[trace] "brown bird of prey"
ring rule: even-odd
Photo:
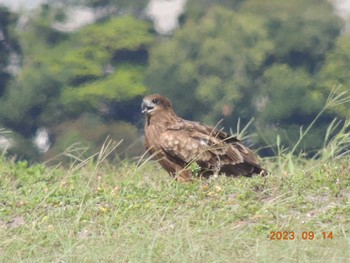
[[[250,177],[254,174],[265,174],[265,170],[260,166],[256,157],[252,151],[241,143],[237,138],[229,135],[222,131],[198,122],[188,121],[179,117],[173,110],[171,101],[167,98],[158,94],[152,94],[144,98],[141,106],[142,112],[146,117],[144,130],[145,134],[145,144],[146,148],[156,159],[165,170],[179,181],[189,181],[192,177],[192,171],[196,170],[199,176],[207,177],[221,173],[231,176],[237,176],[241,175]]]

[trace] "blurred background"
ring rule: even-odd
[[[350,0],[295,0],[291,1],[269,0],[146,0],[0,0],[0,150],[18,159],[26,159],[34,162],[48,160],[60,154],[77,141],[87,156],[98,151],[107,136],[116,140],[124,140],[112,158],[117,159],[132,158],[144,152],[142,136],[143,117],[140,113],[140,101],[145,94],[157,92],[170,97],[173,102],[175,110],[181,117],[214,125],[221,119],[226,131],[235,130],[239,119],[242,127],[251,121],[249,142],[264,155],[273,155],[277,140],[286,147],[293,147],[299,138],[300,127],[307,127],[319,113],[323,112],[308,134],[298,146],[301,150],[310,155],[323,145],[327,128],[334,119],[344,123],[350,116],[350,109],[345,103],[323,111],[330,92],[334,89],[339,94],[350,89]]]

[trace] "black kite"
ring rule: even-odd
[[[172,102],[167,98],[158,94],[152,94],[144,98],[141,106],[142,113],[146,115],[145,126],[145,145],[147,149],[157,160],[160,164],[171,176],[175,177],[180,181],[187,181],[192,179],[192,173],[190,167],[192,163],[196,163],[200,176],[208,177],[214,174],[224,173],[229,176],[236,176],[241,175],[250,177],[254,174],[265,174],[265,170],[261,168],[255,154],[235,137],[229,135],[224,132],[201,123],[185,120],[176,115],[172,108]]]

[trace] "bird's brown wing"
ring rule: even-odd
[[[199,139],[191,136],[189,131],[185,130],[169,130],[163,133],[162,133],[159,139],[159,142],[164,152],[172,158],[174,158],[180,162],[187,164],[194,160],[199,159],[204,161],[209,162],[211,158],[211,153],[207,152],[204,143],[204,138],[202,143]]]
[[[215,167],[219,168],[224,166],[233,170],[235,165],[244,163],[258,167],[260,166],[254,155],[248,148],[243,145],[234,137],[230,137],[226,134],[202,124],[195,122],[181,121],[169,127],[167,131],[161,134],[158,142],[159,142],[164,152],[171,158],[185,164],[195,161],[200,164],[202,168],[207,169]]]

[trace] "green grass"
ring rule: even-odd
[[[350,255],[350,159],[345,157],[330,161],[295,159],[281,155],[278,160],[264,161],[272,174],[265,178],[229,178],[222,176],[213,180],[190,183],[177,183],[155,164],[148,161],[140,167],[128,162],[117,165],[110,164],[100,156],[97,161],[88,160],[74,163],[70,168],[36,165],[29,167],[25,161],[15,163],[0,158],[0,262],[348,262]],[[295,231],[296,240],[269,240],[271,231]],[[314,240],[300,240],[304,231],[313,231],[316,235]],[[322,240],[322,231],[333,232],[333,239]]]
[[[325,137],[323,148],[311,159],[306,160],[301,153],[297,155],[297,148],[322,113],[332,107],[350,102],[350,97],[332,92],[324,108],[306,130],[300,129],[300,139],[292,150],[282,148],[279,136],[276,143],[276,158],[264,161],[264,166],[272,173],[268,177],[238,178],[219,177],[215,179],[190,183],[179,183],[173,180],[157,165],[144,156],[137,164],[125,162],[114,165],[106,161],[106,157],[117,148],[118,144],[107,140],[98,154],[82,160],[83,150],[75,144],[62,154],[72,160],[70,167],[45,165],[41,164],[29,166],[27,162],[13,162],[0,155],[0,263],[19,262],[201,262],[349,262],[350,256],[350,135],[350,122],[341,123],[335,120],[330,124]],[[295,240],[270,240],[271,232],[294,232]],[[315,233],[315,239],[302,240],[303,233]],[[332,239],[323,239],[323,232],[334,235]],[[237,128],[237,135],[244,138],[244,130]]]

